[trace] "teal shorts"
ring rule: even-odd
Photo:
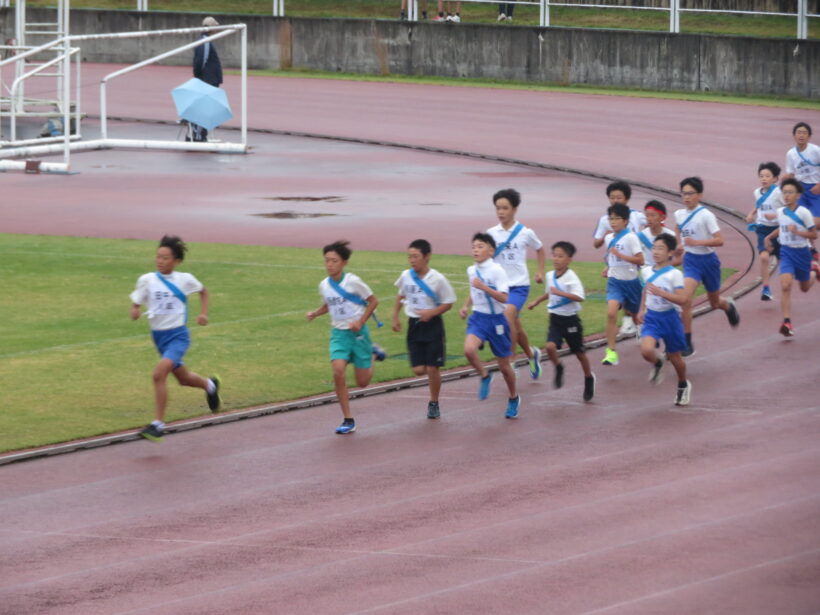
[[[329,346],[331,361],[341,359],[353,364],[355,368],[362,369],[370,368],[372,364],[372,344],[366,324],[360,331],[343,330],[332,327]]]

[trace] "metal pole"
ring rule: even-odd
[[[797,13],[797,38],[803,40],[807,39],[808,35],[807,12],[807,0],[798,0]]]
[[[680,33],[680,0],[670,0],[670,32],[675,33]]]
[[[241,141],[243,146],[247,146],[247,28],[244,24],[241,31]]]
[[[76,53],[76,94],[75,111],[76,115],[75,126],[75,134],[79,139],[81,136],[81,117],[82,119],[81,110],[81,60],[82,58],[81,53]]]
[[[70,152],[71,148],[70,129],[71,116],[70,101],[71,46],[69,38],[64,36],[65,43],[63,52],[64,54],[62,84],[63,88],[62,94],[63,102],[63,125],[64,147],[64,162],[68,169],[70,162]]]

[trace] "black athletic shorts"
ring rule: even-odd
[[[440,315],[427,322],[423,322],[416,318],[408,319],[407,344],[411,366],[429,366],[442,367],[445,363],[445,333],[443,321]]]
[[[549,328],[546,341],[555,343],[557,348],[561,349],[563,340],[566,340],[568,347],[572,353],[584,352],[583,330],[581,321],[577,314],[569,316],[564,316],[556,314],[550,314]]]

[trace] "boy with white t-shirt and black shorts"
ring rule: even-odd
[[[408,258],[411,268],[404,271],[394,284],[399,290],[394,307],[392,328],[396,333],[402,329],[398,314],[403,304],[408,320],[407,345],[411,366],[416,376],[427,375],[430,394],[427,412],[427,419],[440,419],[439,395],[441,387],[440,369],[444,366],[446,356],[445,333],[442,315],[450,309],[456,300],[456,296],[448,280],[441,273],[430,267],[431,244],[422,238],[409,243]]]
[[[687,349],[682,353],[685,358],[695,353],[692,338],[692,309],[693,298],[698,285],[703,283],[711,308],[725,310],[730,326],[735,327],[739,326],[740,316],[734,300],[720,296],[721,276],[721,264],[714,248],[723,245],[724,241],[715,215],[700,203],[703,191],[703,181],[698,177],[687,177],[680,182],[680,192],[685,208],[677,210],[674,215],[676,223],[676,238],[679,246],[683,245],[684,253],[683,262],[684,284],[687,300],[682,309],[682,316],[687,344]]]
[[[576,273],[569,268],[576,250],[572,242],[560,241],[552,245],[552,253],[554,270],[548,273],[546,282],[547,292],[526,307],[531,310],[544,301],[548,301],[549,325],[546,350],[555,367],[554,388],[562,388],[564,380],[564,367],[560,360],[558,352],[565,340],[569,349],[578,358],[585,376],[583,398],[587,402],[593,398],[595,390],[595,378],[584,350],[583,328],[578,313],[582,308],[581,303],[585,298],[584,288]]]

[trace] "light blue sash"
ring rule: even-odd
[[[574,302],[567,297],[560,297],[556,303],[548,305],[548,309],[554,309]],[[564,290],[559,283],[557,275],[553,274],[553,283],[556,289],[562,291]]]
[[[484,291],[484,293],[489,303],[490,310],[491,314],[495,315],[495,312],[493,302],[493,298],[488,292]],[[477,264],[475,267],[475,272],[477,276],[481,281],[486,283],[481,275]],[[494,288],[491,285],[490,288]]]
[[[654,272],[652,276],[646,281],[646,284],[650,284],[654,282],[657,278],[669,272],[674,270],[675,268],[670,265],[667,265],[661,269]]]
[[[176,298],[182,302],[185,307],[185,322],[187,323],[188,314],[187,301],[187,296],[175,285],[164,277],[159,272],[155,272],[155,274],[160,281],[167,287]]]
[[[652,246],[652,242],[650,242],[650,241],[643,232],[641,232],[637,233],[637,235],[640,240],[645,247],[650,250],[651,250]]]
[[[811,166],[816,166],[820,167],[820,164],[812,162],[805,157],[799,149],[798,146],[795,146],[795,150],[799,157],[805,162]]]
[[[524,228],[522,224],[518,223],[514,228],[511,233],[507,240],[503,242],[497,246],[494,252],[494,258],[498,256],[514,239],[520,232]]]
[[[614,236],[608,245],[608,250],[612,248],[618,241],[631,232],[627,227]]]
[[[805,223],[796,213],[796,212],[788,207],[783,207],[783,213],[795,222],[804,228],[808,229]]]
[[[681,231],[692,219],[696,215],[702,210],[706,208],[700,204],[680,225],[679,223],[678,227]]]
[[[368,302],[360,297],[342,288],[340,282],[343,281],[346,274],[346,272],[338,283],[332,277],[328,276],[327,280],[332,289],[345,299],[360,306],[367,306]],[[374,311],[370,315],[376,323],[378,327],[382,327],[384,323],[379,320]]]
[[[760,197],[756,201],[756,209],[761,207],[766,200],[774,190],[777,186],[773,183],[765,193],[761,193]]]
[[[425,294],[433,300],[436,306],[440,306],[441,304],[435,291],[420,278],[414,269],[410,269],[411,276],[414,281]]]

